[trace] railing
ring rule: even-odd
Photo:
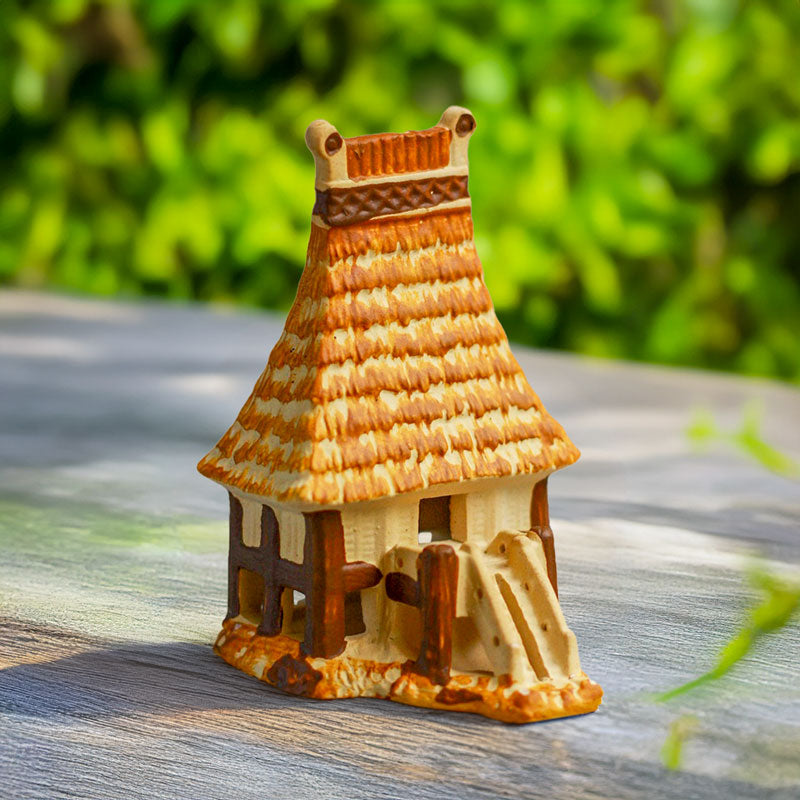
[[[259,574],[263,578],[264,588],[261,619],[258,628],[259,635],[274,636],[281,632],[282,620],[281,595],[286,588],[305,593],[306,599],[305,631],[301,651],[308,656],[330,658],[341,653],[346,646],[345,612],[346,594],[377,585],[383,575],[378,568],[366,562],[346,562],[343,531],[340,512],[324,511],[304,514],[306,526],[303,563],[299,564],[280,557],[280,535],[276,516],[270,507],[262,505],[260,545],[256,547],[244,546],[241,537],[241,503],[231,494],[231,533],[230,540],[228,618],[239,615],[239,570],[243,568]]]

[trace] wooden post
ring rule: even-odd
[[[239,565],[237,557],[242,536],[243,511],[241,502],[229,491],[229,547],[228,570],[228,601],[227,618],[237,617],[240,613],[239,602]]]
[[[453,621],[455,617],[458,571],[458,559],[451,545],[440,543],[425,547],[417,560],[419,603],[422,621],[422,639],[419,657],[415,663],[416,671],[430,679],[432,683],[443,685],[449,681],[452,656],[452,637]]]
[[[280,557],[280,544],[278,524],[276,516],[272,508],[263,504],[261,515],[261,539],[260,544],[264,566],[264,594],[262,610],[262,618],[257,632],[262,635],[273,636],[281,633],[282,621],[282,609],[281,598],[284,587],[280,581],[278,566]]]
[[[344,573],[345,557],[344,538],[340,512],[335,511],[304,513],[306,525],[304,553],[304,565],[306,572],[306,618],[305,637],[301,647],[303,653],[313,657],[331,658],[341,653],[345,647],[345,590]]]
[[[531,531],[537,534],[542,544],[546,562],[548,577],[555,593],[558,597],[557,572],[553,532],[550,526],[548,497],[547,492],[547,477],[535,484],[533,491],[531,503]]]

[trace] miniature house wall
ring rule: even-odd
[[[494,312],[474,244],[468,187],[467,146],[476,124],[469,110],[453,107],[428,131],[344,139],[327,121],[312,122],[305,139],[316,161],[316,195],[307,260],[294,305],[265,369],[233,425],[199,465],[200,472],[227,487],[230,499],[229,611],[216,648],[229,662],[281,688],[317,697],[374,695],[420,705],[475,711],[511,721],[528,721],[594,709],[601,691],[581,672],[575,639],[564,620],[557,598],[555,555],[547,508],[547,477],[577,459],[578,451],[526,381]]]

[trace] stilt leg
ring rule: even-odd
[[[315,657],[331,658],[342,652],[345,646],[345,593],[343,569],[345,562],[344,538],[340,513],[331,511],[324,511],[305,514],[306,526],[304,565],[306,572],[306,596],[307,604],[305,637],[301,647],[305,654]]]

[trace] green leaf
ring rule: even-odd
[[[719,429],[714,421],[712,413],[707,409],[697,409],[687,429],[687,436],[695,446],[704,447],[714,441],[730,443],[773,473],[788,478],[800,478],[800,464],[790,457],[765,441],[760,432],[762,413],[760,403],[752,402],[744,407],[743,420],[739,429],[733,432],[726,432]]]
[[[671,723],[668,735],[662,747],[661,754],[662,762],[667,769],[675,771],[681,769],[683,761],[684,746],[689,739],[696,731],[698,727],[698,720],[695,716],[683,715]]]
[[[797,125],[781,123],[769,127],[761,133],[748,155],[747,162],[750,171],[757,180],[765,182],[776,182],[783,179],[792,167],[800,158],[800,130]]]
[[[713,667],[702,675],[680,686],[659,695],[657,700],[662,702],[671,700],[719,679],[729,673],[733,667],[746,657],[759,641],[766,635],[778,631],[791,624],[800,611],[800,579],[790,580],[769,573],[764,567],[757,566],[751,569],[749,576],[749,583],[761,592],[762,596],[759,602],[749,609],[741,628],[721,650]]]
[[[719,436],[719,432],[714,421],[713,416],[709,410],[700,408],[694,411],[694,415],[687,429],[687,435],[692,443],[698,446],[702,446]]]

